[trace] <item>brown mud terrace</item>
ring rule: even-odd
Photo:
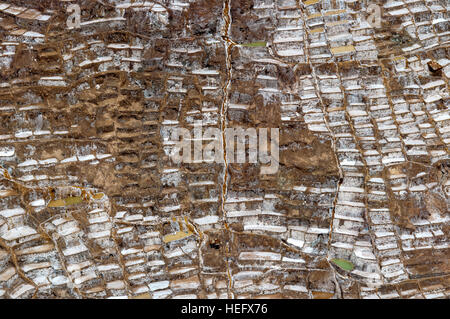
[[[437,0],[400,1],[288,0],[177,0],[143,1],[123,0],[37,1],[1,0],[0,9],[0,298],[334,298],[448,298],[450,294],[449,210],[450,134],[449,94],[450,58],[449,2]],[[279,170],[274,174],[260,174],[262,164],[227,162],[225,130],[229,128],[279,128]],[[175,163],[171,158],[171,132],[180,127],[191,129],[197,120],[222,132],[224,163],[207,162]],[[380,8],[379,20],[370,20],[369,3]],[[68,7],[79,5],[79,17]],[[211,141],[202,138],[202,148]]]

